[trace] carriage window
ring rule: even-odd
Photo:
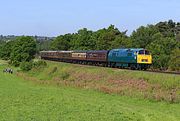
[[[98,55],[97,54],[93,54],[93,57],[98,57]]]

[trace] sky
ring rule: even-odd
[[[120,31],[128,30],[128,34],[131,34],[132,31],[137,29],[140,26],[145,26],[148,24],[153,24],[171,19],[177,22],[180,22],[180,0],[0,0],[0,35],[28,35],[51,36],[56,36],[68,33],[73,33],[78,31],[79,29],[84,28],[95,31],[102,28],[107,27],[111,24],[115,25]]]

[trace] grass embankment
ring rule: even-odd
[[[55,121],[59,120],[64,121],[76,120],[77,121],[115,121],[180,121],[180,104],[171,104],[164,102],[153,102],[146,100],[141,100],[122,96],[105,94],[97,91],[82,89],[74,88],[61,85],[57,87],[58,86],[41,85],[25,80],[20,77],[17,77],[14,73],[13,75],[0,72],[0,120],[5,121]],[[47,77],[50,81],[46,81],[50,83],[53,82],[53,75],[60,76],[59,78],[63,78],[70,79],[70,76],[62,76],[61,72],[65,73],[67,70],[65,69],[75,69],[80,68],[78,72],[73,73],[78,73],[81,71],[86,72],[83,74],[87,74],[94,71],[98,74],[96,67],[80,67],[76,65],[49,63],[49,67],[41,72],[37,73],[36,77],[43,79]],[[58,66],[57,70],[62,70],[52,72],[56,66]],[[6,67],[1,65],[0,65],[0,71]],[[110,72],[114,70],[108,69]],[[49,73],[51,75],[45,75]]]
[[[137,71],[125,70],[109,68],[97,67],[92,66],[76,65],[65,63],[53,62],[47,61],[48,65],[46,68],[42,69],[34,69],[28,73],[32,78],[27,77],[27,75],[23,75],[28,79],[33,80],[40,83],[46,84],[50,84],[63,85],[77,87],[102,91],[106,93],[112,93],[129,96],[132,97],[140,98],[144,98],[152,100],[162,101],[175,102],[180,102],[180,76],[178,75],[174,75],[158,73],[147,72]]]

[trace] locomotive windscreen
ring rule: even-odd
[[[150,55],[150,52],[146,50],[140,50],[138,54],[143,55]]]

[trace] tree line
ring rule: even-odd
[[[170,20],[168,21],[160,22],[154,25],[140,26],[138,29],[134,30],[130,36],[127,35],[127,31],[121,31],[114,26],[115,25],[110,25],[109,27],[97,30],[98,31],[92,31],[85,28],[81,29],[76,33],[72,33],[61,35],[57,37],[51,41],[43,41],[39,42],[30,37],[19,37],[15,39],[17,40],[6,42],[0,42],[0,58],[5,59],[9,59],[12,64],[18,65],[24,61],[29,61],[35,56],[32,56],[42,50],[108,50],[116,48],[143,48],[148,49],[151,53],[153,57],[153,68],[164,70],[170,69],[173,70],[180,71],[180,22],[175,22]]]

